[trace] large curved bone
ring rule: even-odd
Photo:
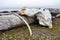
[[[30,35],[32,35],[32,31],[29,24],[28,23],[24,18],[16,13],[13,15],[15,15],[24,21],[28,28],[30,33]]]

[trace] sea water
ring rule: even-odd
[[[21,9],[17,8],[15,9],[0,9],[0,13],[2,11],[16,11]]]

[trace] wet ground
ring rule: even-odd
[[[60,40],[60,18],[56,18],[54,19],[53,20],[53,27],[54,28],[50,29],[46,27],[43,27],[39,25],[36,24],[34,25],[35,24],[31,25],[31,27],[33,32],[33,36],[30,36],[29,33],[28,28],[25,26],[23,26],[16,28],[6,31],[2,31],[4,32],[0,31],[0,40]]]

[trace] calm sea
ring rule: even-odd
[[[0,13],[2,11],[16,11],[21,9],[0,9]]]

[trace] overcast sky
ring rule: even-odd
[[[24,6],[31,7],[39,7],[52,8],[60,8],[60,0],[0,0],[0,8],[20,8]]]

